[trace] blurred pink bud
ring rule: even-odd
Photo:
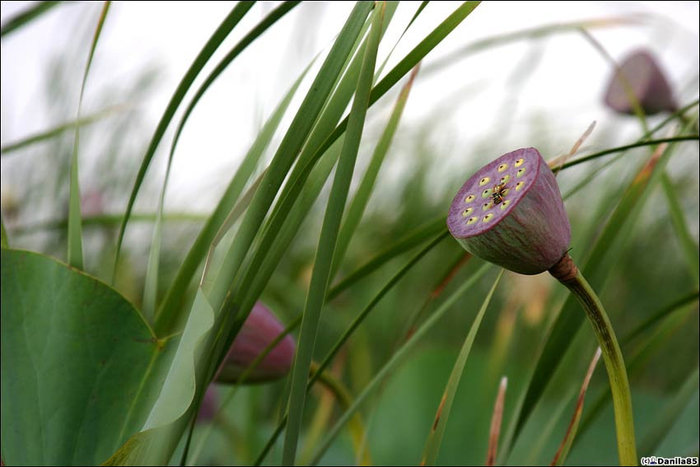
[[[207,422],[213,419],[215,415],[218,408],[218,399],[215,387],[209,386],[206,391],[204,397],[200,406],[199,412],[197,418],[197,422]]]
[[[220,368],[215,380],[220,383],[236,383],[248,366],[265,350],[268,345],[284,331],[284,327],[271,311],[259,301],[253,308],[234,341]],[[290,369],[293,363],[295,348],[295,342],[291,336],[287,335],[268,353],[246,379],[243,383],[254,383],[271,381],[283,377]]]
[[[628,95],[629,90],[633,93],[645,114],[650,115],[665,111],[677,111],[677,105],[673,97],[673,93],[663,72],[656,59],[647,50],[637,50],[623,60],[611,79],[604,98],[605,104],[616,112],[625,114],[634,115],[634,107]]]

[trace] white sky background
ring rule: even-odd
[[[202,211],[217,199],[240,157],[246,152],[261,123],[311,58],[330,44],[352,7],[351,2],[313,3],[299,6],[242,54],[209,90],[191,117],[178,146],[166,206],[191,211]],[[698,2],[665,2],[484,2],[423,61],[424,71],[447,54],[481,38],[547,24],[641,13],[665,17],[639,25],[590,30],[616,60],[640,46],[653,50],[664,66],[682,104],[696,97],[698,88],[688,87],[698,74]],[[100,110],[90,98],[109,86],[127,86],[144,67],[155,64],[161,70],[155,92],[138,103],[151,122],[144,132],[151,135],[174,90],[197,53],[234,4],[226,2],[113,2],[94,60],[84,100],[84,114]],[[76,44],[94,29],[102,3],[72,3],[56,7],[39,20],[2,40],[1,92],[2,96],[2,145],[74,118],[79,88],[90,42]],[[494,153],[481,156],[477,166],[509,150],[528,145],[532,118],[540,116],[548,123],[548,132],[561,152],[566,151],[594,119],[599,131],[619,119],[599,104],[610,67],[580,34],[566,33],[546,39],[541,60],[517,97],[517,105],[508,137],[493,142]],[[503,106],[516,69],[532,50],[533,41],[522,41],[511,45],[498,47],[457,62],[438,73],[419,75],[400,124],[404,132],[437,112],[445,123],[427,135],[438,157],[460,160],[479,137],[493,130],[495,115]],[[41,99],[46,92],[47,63],[69,50],[80,58],[74,79],[75,109],[61,119],[50,119]],[[459,5],[455,2],[431,2],[397,47],[386,71]],[[272,9],[278,2],[266,2],[255,5],[235,32],[224,42],[193,86],[193,90],[238,39]],[[382,61],[418,7],[418,1],[400,4],[379,53]],[[149,176],[162,178],[165,157],[179,113],[160,146]],[[367,123],[382,128],[400,84],[385,100],[384,109],[371,112]],[[25,2],[2,2],[2,23],[29,5]],[[3,169],[2,186],[20,182],[8,179]],[[13,155],[3,159],[4,170],[12,164]],[[629,132],[636,135],[637,125],[630,121]],[[80,158],[96,157],[87,148]],[[442,112],[447,103],[455,107],[448,112]],[[595,148],[595,132],[588,144]],[[621,134],[619,144],[630,141]],[[206,186],[217,187],[207,194]]]

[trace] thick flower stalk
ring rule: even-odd
[[[663,111],[675,112],[678,107],[666,77],[656,59],[647,50],[637,50],[629,55],[622,61],[610,80],[605,93],[604,101],[607,106],[616,112],[634,116],[635,112],[632,95],[646,115],[652,115]]]
[[[480,169],[464,183],[452,201],[447,219],[447,226],[453,237],[469,252],[476,256],[518,273],[535,274],[547,271],[568,288],[586,311],[602,350],[610,382],[614,405],[619,458],[622,465],[633,465],[637,464],[631,397],[627,375],[621,352],[610,321],[600,301],[577,267],[568,253],[571,236],[570,226],[561,195],[553,173],[536,148],[523,148],[503,155]]]
[[[284,332],[284,327],[271,311],[259,301],[253,308],[231,346],[215,377],[215,381],[221,383],[237,383],[247,368]],[[271,381],[285,376],[289,371],[293,363],[295,348],[295,342],[291,336],[287,335],[280,340],[269,352],[248,374],[244,382],[255,383]]]

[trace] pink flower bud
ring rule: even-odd
[[[253,308],[234,341],[215,378],[218,383],[235,383],[251,363],[265,350],[268,345],[284,331],[284,327],[267,307],[258,302]],[[249,375],[244,382],[251,383],[270,381],[284,376],[290,369],[293,363],[295,348],[295,342],[291,336],[287,335],[269,352]]]
[[[570,241],[570,226],[557,183],[553,173],[536,148],[523,148],[503,155],[480,169],[466,181],[453,199],[447,219],[448,229],[455,239],[469,252],[476,256],[521,274],[538,274],[554,266],[566,254]]]

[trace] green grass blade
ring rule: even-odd
[[[413,71],[400,93],[388,122],[372,155],[371,160],[359,187],[349,207],[338,236],[338,240],[333,260],[333,265],[330,278],[334,277],[344,257],[351,239],[364,213],[376,181],[379,172],[392,141],[397,128],[411,88],[418,70],[418,65]]]
[[[386,263],[397,256],[408,251],[424,242],[439,233],[443,232],[447,232],[445,216],[439,216],[441,217],[425,223],[408,233],[379,253],[365,264],[349,275],[329,290],[327,300],[330,300],[334,298],[353,284],[367,276]]]
[[[415,264],[447,236],[447,231],[438,236],[412,258],[393,276],[387,282],[355,318],[342,335],[336,342],[318,366],[318,370],[313,374],[307,384],[307,391],[311,388],[322,372],[326,370],[334,358],[352,335],[386,294],[396,286],[400,280],[407,272],[411,271]],[[286,424],[287,420],[287,415],[285,415],[278,427],[257,459],[256,464],[260,464],[265,457]]]
[[[24,235],[33,233],[43,230],[65,229],[68,224],[68,219],[60,219],[27,224],[18,226],[11,229],[12,233],[16,235]],[[82,218],[82,227],[104,227],[119,226],[123,216],[119,214],[99,214],[101,215],[87,216]],[[168,222],[205,222],[210,216],[206,214],[188,213],[169,213],[164,215],[164,220]],[[132,215],[132,221],[137,222],[154,223],[156,218],[156,214],[137,213]]]
[[[231,283],[252,243],[275,196],[295,158],[305,141],[315,121],[322,109],[358,35],[372,4],[357,3],[317,75],[270,164],[267,174],[260,188],[256,193],[228,252],[223,267],[210,295],[212,301],[218,308],[222,305]]]
[[[157,213],[158,215],[154,228],[146,274],[143,307],[145,313],[152,319],[155,313],[156,306],[158,282],[157,283],[162,224],[162,213],[164,208],[165,196],[175,150],[185,124],[194,108],[209,87],[237,56],[261,34],[298,4],[298,2],[284,3],[274,10],[250,32],[222,59],[198,90],[186,109],[179,123],[171,146],[166,168],[166,174],[161,190]]]
[[[58,125],[45,131],[28,136],[18,141],[7,144],[0,149],[3,157],[26,147],[54,138],[58,136],[66,131],[85,126],[96,122],[103,118],[113,114],[126,108],[128,106],[124,105],[113,106],[87,116],[81,117],[75,120]]]
[[[552,461],[551,465],[564,465],[569,452],[576,436],[583,409],[584,399],[592,376],[601,355],[601,351],[599,347],[596,351],[588,369],[580,390],[574,412],[562,442]]]
[[[661,320],[682,309],[686,306],[693,302],[698,301],[698,290],[695,290],[674,301],[674,302],[664,307],[655,313],[651,314],[646,320],[638,325],[629,333],[623,338],[623,343],[629,342],[635,339],[657,324]]]
[[[570,161],[562,165],[562,169],[569,168],[582,163],[604,156],[640,147],[653,146],[664,143],[670,143],[686,141],[699,141],[699,135],[682,135],[679,136],[642,141],[597,152],[581,158]]]
[[[369,395],[373,393],[393,370],[407,357],[421,339],[445,314],[460,297],[474,286],[474,285],[492,265],[484,264],[461,286],[450,295],[441,305],[418,329],[402,347],[395,352],[389,360],[376,374],[370,382],[355,398],[354,402],[343,414],[329,432],[324,441],[318,449],[312,461],[312,465],[317,464],[323,455],[340,431]]]
[[[152,137],[136,177],[118,234],[112,281],[115,276],[126,227],[131,215],[135,200],[148,168],[158,146],[174,114],[194,80],[214,52],[227,36],[254,4],[254,2],[239,2],[231,11],[215,31],[201,50],[181,80],[171,98],[164,113],[161,118]]]
[[[83,267],[82,236],[80,198],[78,157],[79,151],[79,126],[75,126],[75,131],[74,144],[71,161],[70,170],[70,190],[68,224],[67,239],[68,243],[67,254],[67,260],[68,264],[82,271]],[[89,54],[84,71],[79,98],[77,120],[80,119],[83,98],[86,84],[95,50],[101,33],[104,22],[108,13],[111,2],[107,1],[103,6],[93,38]]]
[[[179,269],[173,282],[168,289],[156,315],[156,330],[172,330],[177,321],[176,314],[182,307],[182,303],[188,286],[197,268],[208,252],[210,247],[226,218],[234,207],[246,183],[255,169],[263,153],[270,143],[301,82],[310,68],[311,63],[296,80],[263,126],[221,198],[215,209],[198,235]]]
[[[364,56],[356,91],[349,117],[349,121],[321,231],[310,285],[301,326],[299,341],[291,374],[291,385],[289,401],[289,419],[283,451],[283,464],[294,465],[299,434],[301,427],[306,395],[306,382],[310,367],[320,316],[329,282],[333,257],[343,212],[345,207],[369,104],[369,95],[372,85],[378,48],[381,37],[382,24],[384,19],[384,4],[375,9],[369,38],[364,51]]]
[[[21,13],[18,14],[7,21],[0,29],[0,37],[7,35],[30,23],[41,16],[60,3],[59,1],[42,1],[44,2],[39,2]]]
[[[659,411],[659,415],[655,418],[654,422],[649,424],[649,430],[642,439],[640,446],[640,456],[647,456],[655,455],[658,451],[658,447],[665,438],[688,404],[691,398],[696,392],[698,388],[699,376],[698,367],[689,375],[679,390]]]
[[[9,248],[9,243],[7,233],[4,224],[4,220],[3,222],[2,217],[0,214],[0,228],[1,232],[0,239],[0,246],[3,248]]]
[[[496,288],[499,283],[504,271],[502,268],[484,300],[469,330],[448,380],[439,405],[432,428],[428,437],[422,456],[420,465],[436,465],[438,455],[447,422],[451,413],[453,401],[460,383],[465,366],[477,333],[486,310],[490,303]]]
[[[600,290],[608,277],[609,265],[620,255],[621,248],[616,248],[620,241],[630,235],[634,222],[638,217],[649,195],[650,190],[658,180],[672,152],[673,146],[660,145],[629,185],[599,236],[591,246],[588,259],[583,262],[585,274],[595,289]],[[571,341],[571,336],[579,329],[585,317],[578,309],[573,299],[569,296],[551,328],[541,350],[533,373],[509,430],[507,440],[507,446],[519,432],[538,401]],[[501,451],[506,456],[508,450]]]
[[[698,251],[698,246],[695,242],[690,232],[677,194],[670,178],[666,172],[661,176],[661,184],[666,196],[672,221],[683,251],[683,256],[687,262],[690,273],[696,285],[700,282],[700,259]]]

